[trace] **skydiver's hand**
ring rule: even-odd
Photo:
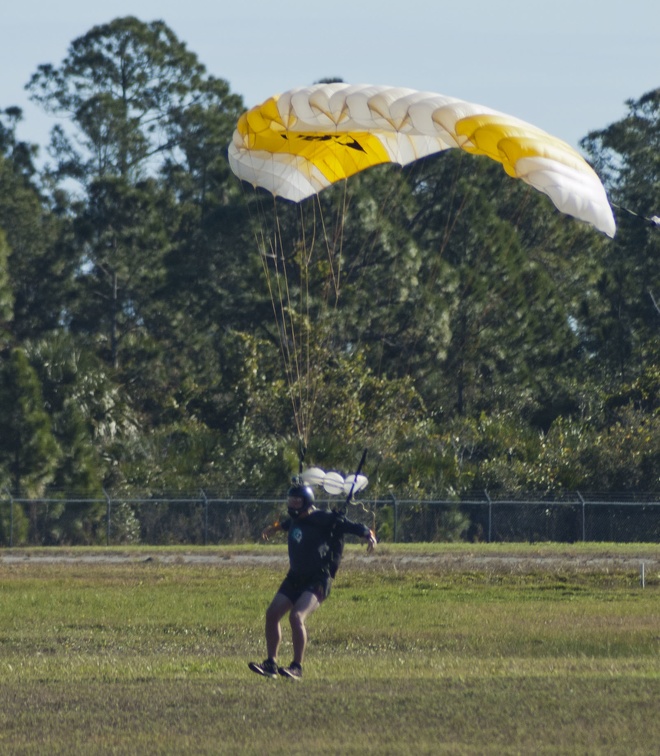
[[[377,543],[376,537],[373,531],[370,530],[368,536],[365,536],[365,540],[367,544],[367,553],[371,553]]]
[[[273,535],[280,530],[279,523],[275,523],[267,526],[262,532],[262,540],[267,541],[269,540],[269,537]]]

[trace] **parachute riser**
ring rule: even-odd
[[[345,514],[347,508],[351,501],[353,497],[355,486],[357,479],[358,475],[360,475],[364,464],[366,460],[367,452],[367,447],[363,451],[360,461],[356,470],[353,476],[353,482],[350,489],[345,501],[341,509],[337,510],[340,514]]]

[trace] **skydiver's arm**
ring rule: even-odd
[[[273,535],[281,531],[285,531],[289,529],[290,519],[286,519],[282,521],[277,521],[272,524],[267,526],[262,532],[262,539],[266,541]]]
[[[374,532],[370,528],[368,534],[363,537],[366,542],[367,546],[367,553],[371,553],[376,545],[377,544],[377,540]]]
[[[263,530],[262,535],[262,539],[265,541],[269,540],[270,537],[276,533],[282,530],[281,524],[278,522],[269,525]]]
[[[278,523],[274,523],[265,527],[262,532],[261,536],[263,541],[268,541],[270,537],[276,533],[279,530]]]
[[[377,543],[375,533],[366,526],[360,523],[356,523],[349,520],[344,520],[343,529],[345,533],[349,533],[358,536],[366,542],[368,553],[371,553]]]

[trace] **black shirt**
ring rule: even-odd
[[[317,575],[328,567],[328,559],[331,548],[331,539],[339,538],[346,534],[350,534],[362,537],[368,537],[370,533],[369,528],[362,524],[354,522],[329,511],[313,509],[308,515],[301,518],[288,518],[281,522],[281,526],[288,534],[288,550],[290,566],[290,575],[297,577]],[[332,537],[333,527],[336,523],[336,528]]]

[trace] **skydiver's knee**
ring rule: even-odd
[[[280,622],[281,616],[281,612],[275,607],[269,606],[266,611],[266,622],[270,624],[276,624]]]
[[[291,610],[289,617],[289,621],[292,628],[304,628],[305,624],[305,618],[304,614],[295,610]]]
[[[268,623],[275,624],[279,623],[282,618],[289,608],[290,604],[283,604],[282,602],[274,601],[268,606],[266,613],[266,620]]]

